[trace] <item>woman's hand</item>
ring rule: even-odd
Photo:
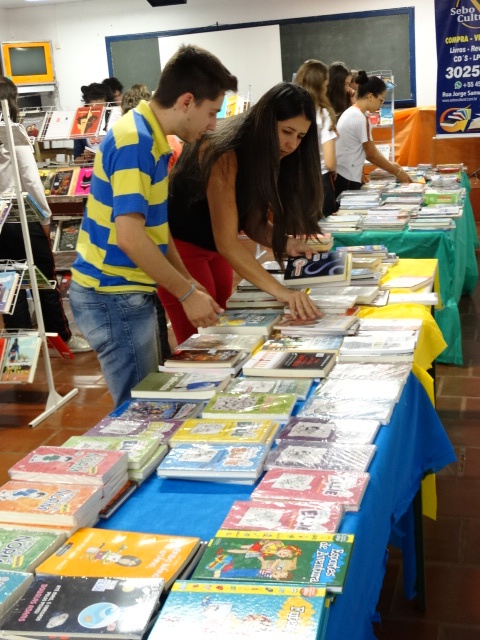
[[[293,257],[303,256],[310,260],[317,251],[313,250],[312,249],[305,240],[297,238],[292,236],[287,239],[286,247],[285,251],[288,256]]]
[[[317,308],[310,298],[308,294],[303,291],[296,290],[283,287],[283,291],[275,297],[281,301],[288,305],[291,315],[296,318],[300,318],[304,320],[323,317],[323,313]]]

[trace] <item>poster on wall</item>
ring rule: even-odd
[[[437,81],[436,125],[437,136],[446,137],[457,136],[480,136],[480,0],[435,0],[435,16],[438,66]]]

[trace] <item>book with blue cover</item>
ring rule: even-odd
[[[233,482],[245,484],[253,484],[263,472],[263,464],[270,446],[262,444],[237,444],[233,445],[202,443],[188,444],[184,443],[176,446],[170,450],[157,469],[157,475],[160,477]]]
[[[125,420],[147,420],[151,422],[156,421],[193,418],[197,416],[204,407],[204,403],[200,402],[177,401],[171,400],[143,400],[131,399],[122,404],[108,415],[114,417],[120,417]]]
[[[17,600],[23,596],[34,578],[33,573],[6,570],[0,569],[0,614],[2,617],[5,613]]]
[[[323,628],[323,620],[328,610],[329,601],[324,588],[314,586],[302,587],[294,585],[260,585],[253,583],[235,583],[229,584],[217,582],[211,583],[187,581],[177,581],[173,586],[149,636],[149,640],[164,640],[168,638],[195,638],[195,640],[225,640],[225,638],[254,638],[258,640],[317,640],[319,631]]]

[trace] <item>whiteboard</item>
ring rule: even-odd
[[[279,24],[255,27],[169,36],[158,38],[161,69],[182,44],[189,45],[196,45],[205,49],[216,55],[232,74],[238,78],[238,93],[246,97],[249,91],[251,103],[255,103],[262,95],[274,85],[282,81],[282,67]]]

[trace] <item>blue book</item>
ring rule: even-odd
[[[261,444],[257,445],[252,444],[236,445],[213,444],[212,443],[179,444],[172,449],[163,460],[157,469],[157,475],[161,477],[230,482],[252,484],[257,480],[263,470],[263,464],[270,446]]]
[[[16,571],[0,570],[0,615],[3,615],[26,591],[28,587],[33,580],[33,574],[24,572]]]
[[[204,406],[203,402],[196,402],[165,400],[143,400],[131,399],[122,404],[111,412],[109,416],[132,420],[138,420],[145,419],[153,421],[194,418],[200,413]]]
[[[149,640],[163,640],[167,638],[195,638],[195,640],[225,640],[225,638],[254,638],[260,640],[280,639],[317,640],[319,634],[324,628],[322,621],[327,611],[327,601],[324,588],[314,586],[302,587],[287,584],[277,585],[262,585],[250,583],[212,583],[185,581],[177,581],[173,586],[149,636]]]

